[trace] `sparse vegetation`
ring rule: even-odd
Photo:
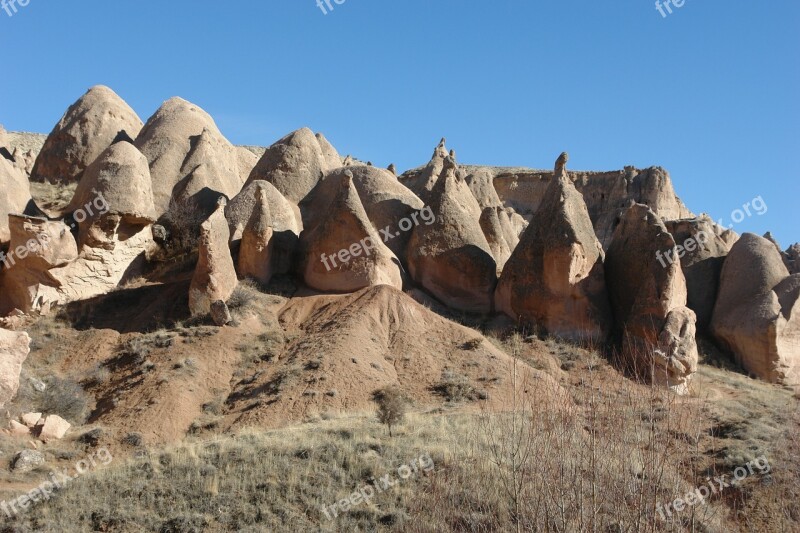
[[[377,415],[379,421],[387,426],[390,437],[393,437],[392,428],[402,423],[405,417],[408,406],[408,400],[399,389],[392,387],[377,390],[373,395],[373,399],[378,404]]]

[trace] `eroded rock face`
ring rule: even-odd
[[[273,251],[274,247],[272,221],[269,205],[269,199],[266,188],[261,188],[259,198],[252,215],[244,230],[238,260],[238,268],[240,276],[253,278],[263,284],[268,284],[273,274]]]
[[[107,87],[95,86],[72,105],[51,132],[37,158],[31,173],[31,181],[72,183],[80,180],[86,168],[107,148],[117,139],[134,139],[142,128],[142,122],[133,110],[115,93]]]
[[[766,239],[752,234],[744,234],[732,248],[723,265],[718,295],[711,323],[711,330],[716,339],[734,354],[737,361],[749,372],[767,381],[789,385],[800,386],[800,274],[790,275],[783,262],[780,254],[773,243]]]
[[[364,209],[374,229],[379,232],[384,243],[399,259],[403,260],[411,232],[408,227],[400,228],[401,220],[407,219],[414,223],[411,217],[416,215],[416,224],[427,223],[421,214],[413,215],[424,208],[423,202],[416,195],[403,185],[388,171],[371,166],[354,165],[337,169],[327,174],[314,188],[300,205],[304,220],[304,225],[309,231],[326,218],[331,205],[345,179],[351,179]]]
[[[497,208],[491,207],[487,207],[483,209],[479,222],[481,228],[488,242],[494,258],[496,262],[498,275],[503,270],[504,266],[511,255],[511,249],[506,240],[506,234],[503,224],[501,223]]]
[[[624,359],[633,371],[682,394],[688,392],[688,384],[697,368],[698,354],[695,338],[696,315],[687,306],[687,289],[679,260],[662,267],[657,254],[669,251],[677,257],[676,242],[658,216],[645,205],[634,204],[625,213],[615,231],[605,260],[606,280]]]
[[[489,313],[493,307],[493,295],[497,280],[497,265],[490,246],[479,224],[481,209],[464,180],[457,177],[455,162],[449,157],[445,160],[441,175],[428,195],[430,207],[435,217],[435,222],[429,225],[421,224],[415,227],[408,246],[407,259],[411,277],[419,284],[448,306],[468,312]]]
[[[30,352],[30,338],[27,333],[11,331],[4,329],[0,329],[0,407],[2,407],[15,396],[18,390],[20,374],[23,364]]]
[[[658,256],[659,263],[666,267],[670,263],[679,261],[687,283],[687,306],[697,314],[697,326],[702,329],[706,329],[710,322],[716,298],[722,266],[730,248],[729,242],[733,239],[730,230],[724,230],[715,224],[707,214],[696,218],[670,221],[666,221],[665,225],[676,241],[677,257],[662,254]]]
[[[302,228],[300,220],[299,209],[288,201],[271,183],[259,180],[250,183],[226,206],[225,213],[228,222],[231,235],[231,245],[234,250],[240,248],[243,235],[246,226],[253,217],[259,204],[259,199],[262,193],[266,194],[270,215],[270,223],[273,233],[271,240],[272,244],[272,266],[274,274],[283,274],[288,272],[292,269],[294,256],[296,252]]]
[[[782,253],[784,262],[790,274],[796,274],[800,273],[800,243],[796,243],[788,248],[783,254]]]
[[[317,290],[329,292],[353,292],[373,285],[387,285],[402,290],[402,268],[399,260],[383,242],[378,232],[373,226],[362,204],[351,174],[346,174],[340,182],[336,197],[328,207],[324,219],[318,222],[313,229],[307,230],[301,235],[302,271],[306,284]]]
[[[0,244],[7,244],[10,240],[10,233],[8,217],[11,214],[22,214],[26,212],[28,205],[32,202],[29,182],[24,173],[14,166],[12,162],[0,156],[0,187],[3,191],[0,197]]]
[[[234,265],[229,246],[230,236],[229,227],[224,215],[226,201],[222,197],[215,212],[201,226],[200,234],[199,257],[195,272],[190,286],[189,301],[190,310],[193,316],[197,316],[210,314],[212,304],[218,300],[227,301],[237,286],[238,282]]]
[[[171,198],[195,198],[198,205],[213,209],[220,193],[232,199],[240,190],[243,184],[242,173],[240,169],[241,152],[224,137],[211,117],[199,107],[185,100],[175,97],[166,101],[146,123],[139,134],[134,144],[148,160],[153,181],[154,205],[160,216],[169,209]]]
[[[575,341],[587,341],[601,343],[607,340],[611,327],[611,313],[605,282],[603,263],[604,253],[596,237],[583,198],[564,173],[552,183],[539,208],[504,269],[496,291],[496,305],[498,310],[523,323],[542,327],[551,335]]]
[[[335,149],[321,134],[314,134],[309,128],[302,128],[284,137],[268,148],[249,176],[248,183],[258,180],[271,182],[291,203],[299,204],[327,172],[342,166],[342,161]]]

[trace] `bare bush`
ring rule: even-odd
[[[399,389],[392,387],[388,387],[377,391],[373,394],[373,400],[378,404],[377,416],[379,421],[388,426],[390,437],[393,437],[392,427],[397,425],[403,422],[408,406],[408,400]]]

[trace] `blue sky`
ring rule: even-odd
[[[761,195],[769,210],[735,225],[736,231],[773,232],[784,246],[800,239],[797,208],[800,188],[800,4],[797,0],[746,1],[688,0],[664,19],[651,0],[495,0],[488,2],[457,0],[347,0],[325,16],[312,0],[266,0],[237,2],[94,0],[52,1],[33,0],[11,17],[0,11],[3,81],[0,85],[0,122],[10,130],[49,132],[69,104],[94,84],[108,84],[146,120],[167,97],[179,95],[211,112],[224,134],[234,143],[267,145],[302,125],[324,133],[339,150],[382,166],[394,161],[401,170],[425,163],[442,135],[464,163],[550,168],[560,151],[569,150],[573,169],[616,169],[628,165],[665,167],[671,172],[677,191],[692,210],[728,220],[732,211]]]

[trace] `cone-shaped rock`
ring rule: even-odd
[[[217,301],[227,301],[237,286],[238,282],[234,264],[229,247],[230,233],[228,225],[224,215],[226,201],[221,197],[217,208],[207,220],[201,225],[200,232],[199,258],[191,284],[189,294],[189,305],[192,316],[205,315],[210,313],[212,304]]]
[[[272,262],[273,258],[273,233],[268,194],[266,188],[260,188],[260,194],[252,215],[243,232],[238,260],[239,274],[243,277],[250,277],[264,284],[268,284],[273,274]]]
[[[733,352],[738,362],[748,371],[767,381],[791,385],[800,385],[800,289],[800,274],[790,275],[783,262],[780,254],[772,242],[756,235],[746,233],[734,244],[723,265],[718,295],[711,323],[711,331],[718,341]]]
[[[605,285],[602,247],[597,239],[582,195],[577,190],[564,172],[552,182],[538,210],[505,266],[496,291],[496,305],[498,310],[523,323],[542,327],[551,335],[575,341],[604,342],[611,331],[611,312]]]
[[[696,327],[696,315],[686,306],[687,300],[686,282],[678,260],[665,266],[658,260],[658,254],[668,252],[677,255],[676,242],[662,222],[646,205],[634,204],[626,211],[614,233],[605,261],[606,281],[626,364],[634,371],[681,394],[688,392],[688,384],[697,367],[698,353],[695,339]]]
[[[301,249],[303,253],[303,274],[306,284],[317,290],[335,292],[352,292],[369,286],[386,284],[402,290],[402,280],[400,262],[384,243],[370,221],[362,204],[351,175],[346,175],[341,182],[335,198],[329,207],[325,218],[311,230],[304,231],[301,237]]]
[[[231,198],[239,192],[243,183],[239,165],[240,153],[220,132],[211,116],[196,105],[176,97],[166,101],[147,122],[136,139],[135,146],[147,157],[153,182],[154,201],[157,212],[161,215],[169,209],[171,197],[176,194],[186,197],[210,189],[215,202],[220,193]]]
[[[388,171],[371,166],[355,165],[334,170],[324,177],[300,205],[303,215],[305,228],[311,230],[324,219],[344,180],[350,175],[366,213],[374,228],[379,231],[384,230],[381,234],[383,241],[398,258],[404,257],[406,247],[414,225],[432,221],[427,216],[427,212],[414,214],[424,208],[423,203],[416,195],[403,185]]]
[[[0,244],[6,244],[10,241],[9,218],[9,214],[23,214],[26,210],[32,201],[31,197],[29,181],[22,171],[17,168],[12,162],[0,156],[0,189],[2,189],[2,196],[0,196]]]
[[[408,246],[407,259],[412,278],[448,306],[468,312],[487,313],[491,311],[493,295],[497,280],[497,266],[490,247],[479,224],[480,207],[465,182],[456,176],[456,164],[449,156],[444,161],[442,172],[429,195],[429,205],[436,220],[430,224],[421,224],[415,227]]]
[[[54,128],[46,140],[37,158],[31,173],[32,181],[41,181],[72,183],[80,180],[86,168],[107,148],[116,140],[136,138],[142,127],[142,122],[133,110],[113,90],[103,86],[95,86],[72,105]]]
[[[272,266],[274,274],[284,274],[291,270],[294,256],[296,252],[302,227],[299,221],[299,212],[296,206],[290,203],[271,183],[259,180],[249,183],[226,207],[225,213],[228,221],[231,235],[231,245],[234,250],[240,247],[241,241],[245,228],[253,217],[259,203],[259,199],[263,191],[267,196],[270,213],[270,222],[273,233]]]
[[[341,166],[341,159],[331,144],[320,134],[316,135],[308,128],[302,128],[284,137],[268,148],[251,173],[248,182],[263,180],[270,182],[290,201],[297,204],[308,194],[326,173]]]
[[[705,330],[709,325],[716,299],[722,266],[730,248],[727,235],[731,230],[723,230],[706,215],[695,218],[670,221],[666,221],[665,225],[676,241],[679,259],[672,256],[659,255],[658,260],[664,265],[679,260],[687,283],[688,307],[697,313],[697,326]]]

